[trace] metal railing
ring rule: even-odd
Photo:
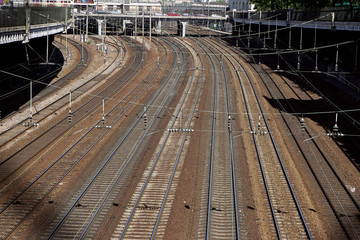
[[[233,11],[227,12],[229,16],[240,19],[248,19],[250,18],[254,20],[267,19],[272,19],[292,21],[307,21],[315,19],[319,19],[316,21],[332,21],[332,13],[334,13],[334,20],[340,22],[360,22],[360,8],[356,7],[351,8],[347,7],[334,7],[336,8],[313,9],[303,10],[289,9],[285,10],[267,11],[253,11],[231,12]]]
[[[71,19],[71,9],[66,7],[0,7],[0,28],[7,28],[12,27],[25,26],[27,17],[27,9],[29,9],[29,13],[28,15],[30,19],[30,25],[35,25],[51,23],[59,23],[63,22],[64,23],[67,18],[67,20]]]

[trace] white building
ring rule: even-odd
[[[251,4],[250,1],[246,0],[228,0],[228,4],[231,11],[232,10],[241,11],[254,10],[254,4]]]

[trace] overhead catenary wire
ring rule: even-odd
[[[360,112],[360,109],[354,108],[356,109],[345,109],[329,111],[324,111],[304,112],[300,112],[292,113],[286,112],[280,113],[268,112],[264,112],[265,115],[278,115],[282,114],[303,115],[314,115],[329,114],[339,112],[339,113],[354,112]],[[59,89],[67,90],[69,92],[86,95],[86,96],[97,97],[100,99],[104,99],[109,100],[118,101],[118,99],[110,97],[105,97],[94,94],[89,93],[75,90],[73,91],[70,89],[64,87],[60,87],[55,85],[48,84],[37,80],[33,80],[29,78],[21,76],[17,76],[25,80],[36,82],[40,84],[41,84]],[[232,115],[256,115],[260,114],[258,112],[254,113],[240,112],[231,112]],[[208,110],[203,110],[199,109],[196,111],[201,112],[211,113],[214,111]],[[148,107],[152,107],[157,108],[162,107],[160,106],[152,105],[148,105]],[[134,105],[144,106],[144,104],[138,103],[135,102]],[[216,114],[228,114],[225,112],[216,112]],[[133,102],[124,100],[124,102],[133,103]],[[173,109],[170,107],[164,107],[168,109]],[[0,72],[5,72],[2,70],[0,70]]]
[[[353,42],[355,41],[346,41],[348,42],[338,43],[324,46],[316,47],[319,48],[324,48],[331,47],[348,44]],[[60,88],[60,87],[55,86],[44,83],[37,80],[33,80],[28,78],[22,77],[24,79],[29,80],[43,84],[48,86]],[[343,110],[331,111],[334,112],[343,112],[358,111],[358,109],[351,109],[349,110]],[[317,114],[323,114],[326,112],[310,112],[308,113],[300,113],[304,115]],[[286,53],[290,53],[299,52],[294,50],[292,51],[280,51],[281,54]],[[308,48],[310,49],[303,49],[304,52],[309,51],[313,51],[313,48]],[[235,115],[238,114],[245,114],[243,113],[231,113]],[[264,53],[261,55],[265,55],[270,54],[270,53]],[[96,95],[92,95],[87,93],[83,93],[93,96],[97,96]],[[275,114],[273,113],[264,113],[267,114]],[[251,55],[249,54],[243,54],[246,55]],[[114,99],[108,99],[111,100],[116,100]],[[205,110],[199,110],[202,111],[207,111]],[[276,53],[271,53],[273,54],[278,54]],[[185,66],[186,64],[184,63],[183,65]],[[305,72],[307,71],[303,71],[301,72]],[[0,71],[5,72],[1,70],[0,70]],[[253,55],[255,55],[254,53]],[[257,53],[256,55],[258,55]],[[80,91],[79,93],[81,93]],[[2,97],[1,95],[0,97]],[[328,111],[327,113],[329,113]]]

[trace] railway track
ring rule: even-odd
[[[324,146],[319,145],[314,137],[308,129],[299,127],[304,120],[296,113],[295,109],[287,99],[292,98],[284,95],[284,86],[281,90],[279,82],[275,82],[273,77],[266,71],[264,71],[261,67],[252,65],[254,71],[258,73],[267,91],[269,92],[271,99],[284,99],[284,101],[276,101],[276,107],[279,111],[281,117],[292,137],[294,142],[293,145],[297,146],[303,158],[310,170],[310,173],[324,196],[324,201],[327,201],[331,210],[330,215],[334,214],[340,226],[335,221],[332,225],[333,227],[337,226],[335,232],[340,237],[346,237],[350,239],[354,239],[358,238],[359,221],[351,217],[357,215],[359,211],[359,206],[356,199],[352,195],[339,175],[333,166],[329,154],[323,151]],[[299,92],[299,89],[293,87],[287,82],[285,84],[295,96],[302,100],[315,100],[306,92]],[[287,81],[282,77],[282,81]],[[344,235],[340,235],[342,231]],[[281,113],[286,112],[290,114]]]
[[[228,93],[229,89],[228,77],[225,71],[221,55],[213,51],[206,42],[200,41],[199,46],[210,60],[213,77],[212,78],[214,86],[213,88],[211,134],[209,160],[206,176],[209,177],[204,179],[204,187],[202,201],[202,210],[200,214],[200,223],[198,237],[208,239],[218,238],[229,239],[240,239],[239,229],[240,221],[237,201],[239,200],[237,195],[234,158],[231,129],[230,97]],[[218,114],[220,112],[225,114]]]
[[[0,165],[9,165],[9,166],[1,168],[8,173],[1,172],[1,180],[11,172],[10,170],[15,171],[30,155],[34,156],[38,153],[33,149],[40,149],[51,142],[63,133],[67,131],[76,125],[76,122],[86,116],[86,113],[89,109],[94,108],[100,103],[98,101],[94,107],[94,102],[101,98],[95,94],[90,94],[86,93],[93,87],[96,87],[96,84],[103,78],[102,74],[104,74],[109,67],[114,64],[116,59],[114,59],[112,63],[106,69],[73,90],[72,89],[71,95],[73,106],[71,114],[72,120],[71,124],[68,123],[69,115],[67,109],[69,106],[69,92],[64,91],[64,95],[55,101],[45,106],[39,113],[38,123],[42,124],[42,121],[47,122],[52,116],[61,114],[63,117],[58,122],[51,125],[49,127],[45,126],[40,129],[28,128],[24,128],[21,123],[16,125],[16,129],[12,129],[12,131],[8,132],[9,136],[3,136],[5,141],[1,148],[6,149],[9,144],[13,144],[16,140],[18,146],[15,152],[3,155]],[[83,94],[90,98],[86,104],[74,109],[78,97],[83,97]],[[24,139],[26,136],[29,140],[22,143],[18,144],[18,139]],[[116,79],[104,89],[103,92],[110,88],[116,81]],[[21,160],[16,161],[10,160],[17,158]],[[36,134],[30,135],[36,130]],[[123,76],[129,73],[123,73]]]
[[[73,144],[51,164],[47,168],[46,166],[44,172],[40,169],[38,176],[34,178],[30,178],[28,183],[24,183],[28,186],[23,189],[9,189],[14,182],[8,183],[5,181],[2,182],[2,193],[13,191],[16,196],[6,200],[2,199],[5,203],[2,207],[0,215],[1,221],[9,228],[4,228],[1,236],[5,236],[13,231],[17,224],[21,223],[27,215],[31,211],[49,194],[60,180],[64,178],[81,159],[63,160],[71,151],[76,149],[75,145],[79,143],[81,140],[85,139],[93,134],[93,137],[100,134],[90,130],[96,129],[94,126],[82,136]],[[37,190],[30,190],[39,186],[42,187],[41,191]],[[13,220],[11,223],[7,220],[9,217]],[[26,209],[23,209],[24,204],[28,206]],[[15,204],[22,205],[18,207],[14,207]],[[22,199],[32,199],[32,201],[24,200]],[[64,135],[59,138],[63,139]],[[51,179],[52,184],[48,181]],[[79,153],[84,155],[87,153]],[[49,177],[49,172],[52,173]],[[30,194],[32,197],[27,196]]]
[[[127,175],[131,168],[138,160],[134,157],[141,146],[145,142],[149,140],[147,136],[153,125],[156,124],[157,118],[169,98],[179,78],[179,71],[175,66],[176,61],[174,61],[172,71],[162,85],[154,95],[154,97],[144,106],[148,106],[141,115],[128,130],[124,137],[109,156],[93,178],[89,182],[83,192],[74,199],[73,203],[63,217],[57,221],[57,224],[47,238],[56,239],[61,239],[65,237],[69,234],[73,236],[88,237],[92,237],[102,220],[102,216],[111,205],[112,201],[119,191],[119,188],[123,187]],[[142,126],[142,120],[144,116],[149,117],[149,126]],[[87,209],[77,208],[79,203],[87,203]],[[89,212],[89,207],[94,210]],[[131,148],[131,152],[126,152]],[[74,222],[80,223],[74,225]],[[134,147],[129,147],[130,144]],[[152,107],[154,105],[159,107]],[[121,167],[119,170],[119,164]]]
[[[88,51],[79,43],[71,39],[68,39],[69,43],[76,47],[76,49],[80,52],[83,47],[83,57],[69,73],[64,76],[48,88],[46,88],[36,97],[40,98],[44,98],[53,94],[53,91],[63,86],[65,82],[79,75],[84,69],[89,60]],[[0,147],[1,147],[8,142],[8,138],[5,134],[11,131],[11,137],[15,139],[15,136],[19,136],[21,134],[26,130],[23,126],[24,122],[28,120],[28,118],[17,122],[4,130],[0,133],[1,139],[1,143]],[[58,100],[53,103],[46,106],[42,109],[37,110],[35,114],[40,114],[41,111],[45,112],[45,108],[49,108],[59,100]],[[54,111],[44,113],[42,117],[40,117],[39,122],[43,118],[54,112]],[[34,86],[37,84],[42,84],[38,81],[34,81]],[[80,64],[82,59],[83,64]]]
[[[237,74],[241,85],[244,102],[249,117],[248,120],[255,147],[257,153],[258,161],[265,187],[276,234],[276,237],[280,238],[287,237],[301,239],[310,238],[310,233],[306,225],[304,217],[288,177],[287,172],[283,164],[283,160],[276,144],[265,114],[252,80],[249,69],[246,69],[244,64],[230,54],[225,54],[225,56],[230,62],[233,69],[237,69]],[[255,117],[250,115],[255,113],[259,114],[257,126],[254,126],[253,120]],[[227,51],[219,45],[212,45],[216,48],[220,48],[223,52]],[[241,77],[239,71],[243,71],[244,75]],[[284,212],[288,213],[285,216]]]
[[[324,150],[324,141],[316,138],[311,133],[320,131],[310,123],[301,131],[299,116],[289,101],[279,101],[295,96],[303,100],[311,97],[287,84],[290,91],[285,91],[277,79],[259,66],[249,66],[236,50],[229,50],[223,42],[210,38],[202,39],[154,38],[150,51],[136,51],[140,46],[129,39],[123,39],[121,45],[136,53],[122,73],[109,72],[108,81],[98,77],[94,82],[107,81],[108,87],[97,86],[96,93],[76,91],[77,99],[72,106],[72,123],[68,123],[66,102],[49,114],[59,113],[61,121],[53,121],[48,128],[59,132],[55,134],[49,131],[46,138],[38,138],[39,144],[29,145],[33,153],[24,148],[0,164],[0,170],[6,174],[0,181],[0,222],[3,227],[0,231],[0,238],[26,238],[27,234],[36,231],[36,238],[59,239],[72,238],[157,239],[173,237],[172,230],[177,228],[170,226],[182,211],[178,207],[185,207],[193,228],[184,228],[200,239],[240,239],[258,235],[249,232],[250,223],[246,211],[259,211],[253,220],[261,215],[262,226],[255,228],[271,238],[311,239],[316,237],[317,226],[312,226],[313,220],[306,199],[308,192],[300,195],[301,187],[296,177],[299,170],[310,179],[303,184],[313,185],[313,191],[328,211],[322,212],[339,238],[358,239],[358,211],[357,198],[348,191],[346,181],[342,183],[342,172],[336,172],[332,160]],[[198,164],[196,172],[197,186],[193,189],[184,188],[178,192],[182,180],[191,164]],[[198,197],[189,206],[181,194],[184,189]],[[245,162],[252,162],[255,170],[246,175],[243,170]],[[255,195],[249,198],[258,198],[252,209],[245,195],[249,192]],[[258,184],[256,191],[250,186],[244,186],[244,178],[251,178],[251,184]],[[278,113],[272,113],[271,106],[265,99],[274,99]],[[302,158],[292,160],[290,151],[296,151]],[[239,141],[252,140],[241,148]],[[23,162],[16,166],[11,164],[24,158]],[[195,156],[188,156],[198,151],[202,153]],[[235,85],[239,87],[240,93],[234,90]],[[33,127],[28,132],[37,133]],[[121,65],[118,58],[114,64]],[[203,145],[198,144],[200,136]],[[287,151],[287,144],[293,147]]]
[[[152,154],[151,158],[138,184],[124,213],[119,222],[113,235],[113,238],[136,238],[148,239],[146,238],[156,239],[163,238],[169,216],[176,187],[182,168],[183,159],[186,152],[187,145],[185,141],[190,139],[186,130],[191,126],[191,120],[195,105],[192,90],[196,92],[197,85],[192,85],[195,75],[194,71],[186,83],[186,87],[178,104],[174,109],[173,117],[162,135],[158,146]],[[178,83],[182,78],[181,72],[188,68],[190,63],[194,64],[194,60],[183,60],[177,68],[178,74],[175,78]],[[166,40],[175,49],[183,55],[189,55],[188,50],[179,51],[185,46],[176,42]],[[182,111],[182,108],[190,107],[193,105],[191,115],[186,111]],[[185,125],[181,125],[182,119],[187,119]],[[170,95],[177,90],[171,89]]]
[[[10,131],[4,132],[2,136],[3,143],[1,148],[5,150],[12,144],[16,143],[17,145],[16,151],[4,151],[4,155],[2,157],[0,165],[8,164],[13,166],[1,168],[9,172],[10,169],[16,170],[20,163],[24,163],[25,158],[24,155],[25,151],[27,156],[29,156],[29,150],[34,152],[31,154],[37,153],[32,150],[39,148],[35,144],[41,144],[41,146],[50,142],[61,133],[58,128],[62,128],[64,132],[75,125],[65,124],[68,119],[68,114],[65,109],[69,106],[69,90],[64,89],[59,93],[60,97],[52,100],[43,101],[43,106],[36,114],[37,124],[46,125],[49,120],[53,118],[54,115],[64,114],[62,119],[55,124],[49,127],[43,126],[39,129],[29,128],[24,128],[23,123],[29,120],[20,121],[13,126]],[[115,64],[116,57],[109,66],[98,74],[94,76],[84,83],[83,83],[72,90],[71,95],[72,101],[75,102],[77,98],[91,89],[101,80],[102,76],[110,67],[110,66]],[[12,163],[7,163],[9,160],[21,155],[23,155],[17,163],[12,164],[17,161],[12,161]],[[54,93],[45,90],[46,93],[40,95],[45,98]],[[72,114],[81,114],[81,108],[79,109],[72,110]],[[4,172],[1,172],[1,180],[8,175]],[[29,139],[29,141],[19,141],[19,139],[23,139],[25,138]],[[36,134],[31,133],[36,131]]]
[[[273,99],[285,99],[285,103],[277,102],[277,108],[280,112],[289,109],[291,114],[279,114],[285,123],[296,145],[299,149],[316,182],[320,188],[333,213],[341,227],[337,232],[343,232],[348,239],[355,239],[359,238],[360,221],[354,217],[360,213],[359,203],[351,193],[342,178],[333,165],[330,154],[324,151],[326,142],[317,140],[311,132],[315,132],[310,125],[301,130],[299,127],[304,120],[301,116],[297,115],[295,109],[287,99],[282,90],[278,87],[279,83],[275,82],[273,78],[267,72],[254,68],[259,73],[264,84],[267,90]],[[308,92],[300,93],[287,82],[286,85],[297,98],[303,100],[314,100]],[[349,163],[352,161],[347,159]]]

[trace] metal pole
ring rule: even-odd
[[[121,46],[120,50],[121,52],[121,57],[120,64],[124,63],[123,62],[123,48]]]
[[[260,11],[260,16],[258,28],[258,35],[259,39],[261,37],[260,28],[261,30],[261,25],[262,11]]]
[[[338,44],[336,47],[336,56],[335,67],[335,71],[338,71]]]
[[[300,44],[299,48],[301,51],[303,46],[302,45],[302,40],[303,28],[300,28]]]
[[[137,39],[137,17],[138,11],[136,6],[136,10],[135,23],[135,42]]]
[[[300,70],[300,51],[298,51],[297,60],[297,69]]]
[[[315,30],[314,35],[314,50],[316,48],[317,44],[317,23],[315,23],[315,27],[314,32]]]
[[[151,36],[152,32],[152,25],[151,14],[150,12],[150,16],[149,29],[149,40],[151,44],[151,38],[152,34]]]
[[[274,49],[276,49],[277,45],[277,17],[276,19],[276,23],[275,32],[274,45]]]
[[[142,45],[144,46],[145,43],[144,38],[144,14],[143,12],[142,21]]]
[[[81,63],[82,65],[84,60],[83,59],[83,50],[84,46],[83,48],[83,43],[81,39],[81,28],[79,28],[80,33],[79,31],[80,35],[81,49]]]
[[[72,118],[71,103],[71,89],[69,92],[69,103],[68,118],[68,123],[70,124],[72,122]]]
[[[318,69],[318,57],[317,42],[317,24],[315,21],[315,29],[314,38],[314,42],[315,58],[315,71],[319,70]]]
[[[263,48],[266,49],[266,33],[264,33],[263,44]]]
[[[182,110],[181,108],[180,115],[180,129],[182,129]]]
[[[104,99],[102,99],[102,114],[104,118],[104,111],[105,113],[104,108]]]
[[[88,5],[86,5],[86,31],[85,40],[87,43],[88,35],[88,16],[89,18],[88,13],[89,13],[88,10]]]
[[[31,17],[30,13],[31,9],[27,7],[25,9],[26,13],[25,11],[26,14],[25,19],[26,17],[25,22],[25,33],[23,43],[27,43],[29,42],[30,34],[30,15]]]
[[[248,48],[250,48],[250,42],[251,28],[251,16],[250,12],[248,12],[249,16],[248,14],[249,18],[249,24],[248,39]]]
[[[66,41],[66,45],[65,43],[66,51],[65,62],[67,62],[68,58],[68,46],[67,31],[67,23],[68,7],[66,7],[65,10],[65,27]]]
[[[291,25],[289,28],[289,49],[291,49]]]
[[[49,14],[47,17],[47,37],[46,52],[46,64],[48,64],[48,58],[49,44]]]
[[[358,66],[357,68],[358,62],[358,40],[356,40],[355,43],[356,47],[355,45],[355,64],[354,62],[355,66],[355,71],[357,71]]]
[[[75,35],[74,36],[75,32],[75,21],[74,14],[75,16],[74,12],[74,8],[72,8],[72,22],[73,32],[72,30],[73,34],[73,39]]]
[[[30,119],[32,119],[32,80],[30,80]]]

